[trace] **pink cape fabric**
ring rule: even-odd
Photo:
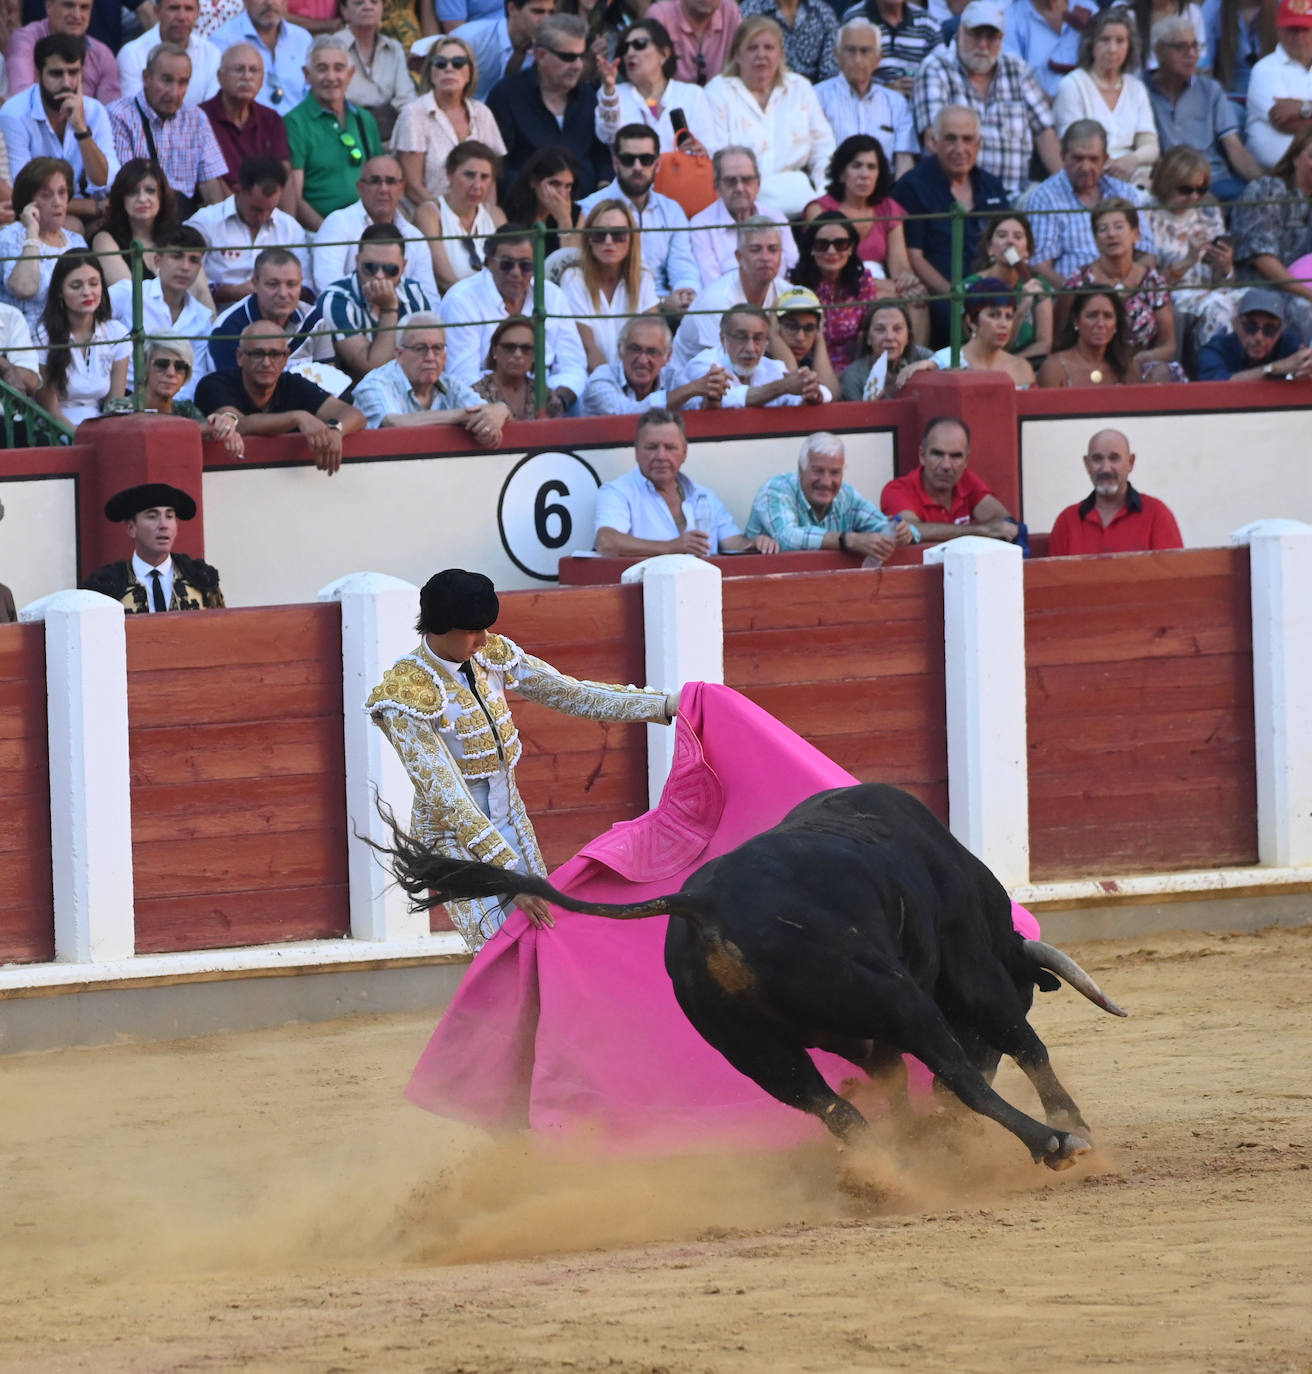
[[[414,1070],[405,1096],[427,1110],[496,1131],[523,1127],[564,1137],[581,1132],[614,1149],[671,1149],[711,1147],[786,1148],[827,1134],[816,1119],[776,1101],[730,1066],[689,1024],[675,1000],[662,958],[667,917],[620,922],[554,909],[555,929],[537,931],[518,910],[476,956]],[[694,869],[776,823],[796,804],[821,790],[852,784],[856,779],[740,694],[719,685],[697,683],[682,689],[673,769],[657,808],[593,840],[551,876],[555,886],[587,901],[632,902],[676,891]],[[814,1059],[833,1087],[860,1075],[846,1060],[815,1050]],[[1038,924],[1028,912],[1013,904],[1013,923],[1027,937],[1038,938]]]

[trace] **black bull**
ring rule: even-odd
[[[839,1138],[850,1139],[867,1125],[859,1110],[831,1090],[806,1052],[809,1046],[837,1052],[873,1075],[897,1076],[903,1052],[920,1059],[967,1107],[1006,1126],[1047,1166],[1061,1170],[1091,1148],[1081,1113],[1052,1070],[1046,1048],[1026,1020],[1035,987],[1058,988],[1057,973],[1101,1008],[1124,1015],[1072,959],[1044,943],[1025,940],[1013,929],[1010,900],[998,880],[914,797],[888,785],[866,784],[822,792],[797,805],[778,825],[696,870],[678,892],[630,905],[577,901],[536,876],[435,856],[398,832],[391,854],[399,881],[420,909],[450,900],[536,894],[567,910],[620,919],[670,914],[664,958],[679,1006],[706,1041],[774,1098],[816,1116]],[[1013,1108],[989,1086],[1002,1054],[1011,1055],[1034,1085],[1046,1116],[1046,1125]]]

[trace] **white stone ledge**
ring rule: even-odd
[[[1302,887],[1312,890],[1312,867],[1253,867],[1097,878],[1019,885],[1008,890],[1014,900],[1027,908],[1109,905],[1151,901],[1167,901],[1212,896],[1221,897],[1243,893],[1258,894]]]

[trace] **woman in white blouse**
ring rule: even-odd
[[[789,218],[798,216],[824,185],[824,171],[835,148],[835,137],[809,81],[786,68],[782,31],[776,21],[763,15],[745,19],[735,34],[723,72],[705,87],[712,125],[710,152],[732,144],[750,147],[757,158],[762,178],[759,200]]]
[[[614,64],[598,59],[603,82],[596,106],[595,127],[597,138],[609,148],[620,128],[640,122],[656,130],[663,154],[676,149],[675,135],[670,116],[672,110],[681,110],[687,127],[699,147],[689,147],[688,151],[704,151],[710,132],[710,117],[704,92],[698,85],[672,80],[677,63],[670,34],[658,20],[642,19],[633,24],[620,38]],[[616,83],[621,72],[625,80]]]
[[[499,156],[483,143],[470,139],[454,148],[447,158],[448,189],[436,202],[422,205],[415,218],[416,226],[429,238],[435,277],[443,294],[455,283],[482,270],[484,263],[484,242],[506,219],[499,207],[489,204],[501,169]]]
[[[13,193],[14,221],[0,230],[0,301],[18,308],[33,327],[41,317],[55,264],[60,255],[71,248],[86,248],[84,237],[66,228],[67,209],[73,188],[73,168],[63,158],[33,158],[17,173]]]
[[[1106,130],[1109,159],[1107,174],[1146,187],[1160,151],[1157,130],[1145,84],[1132,72],[1139,66],[1138,33],[1131,16],[1123,9],[1107,9],[1097,15],[1082,34],[1077,67],[1060,81],[1053,107],[1054,121],[1060,135],[1076,120],[1093,119]]]
[[[36,398],[47,410],[75,426],[100,414],[103,403],[125,395],[131,344],[126,327],[110,316],[110,300],[98,258],[84,251],[71,250],[56,260],[43,313],[32,333],[39,360],[42,385]]]
[[[560,282],[570,314],[574,316],[586,355],[589,373],[605,363],[618,361],[619,334],[628,317],[654,310],[659,302],[651,273],[642,267],[640,236],[629,207],[619,200],[604,200],[593,206],[584,223],[581,265],[567,269]]]

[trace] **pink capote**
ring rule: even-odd
[[[662,957],[667,917],[622,922],[554,909],[555,929],[536,930],[518,910],[476,956],[414,1070],[405,1096],[427,1110],[496,1131],[523,1127],[564,1136],[581,1130],[614,1149],[672,1149],[730,1145],[754,1148],[788,1147],[826,1134],[818,1120],[776,1101],[732,1067],[696,1033],[676,1003]],[[676,891],[694,869],[779,821],[796,804],[819,791],[857,780],[743,696],[723,686],[696,682],[682,688],[673,768],[657,808],[601,835],[550,876],[555,887],[589,901],[632,902]],[[858,1075],[851,1063],[815,1050],[812,1057],[832,1086]],[[1038,938],[1038,924],[1028,912],[1013,904],[1013,921],[1024,936]]]

